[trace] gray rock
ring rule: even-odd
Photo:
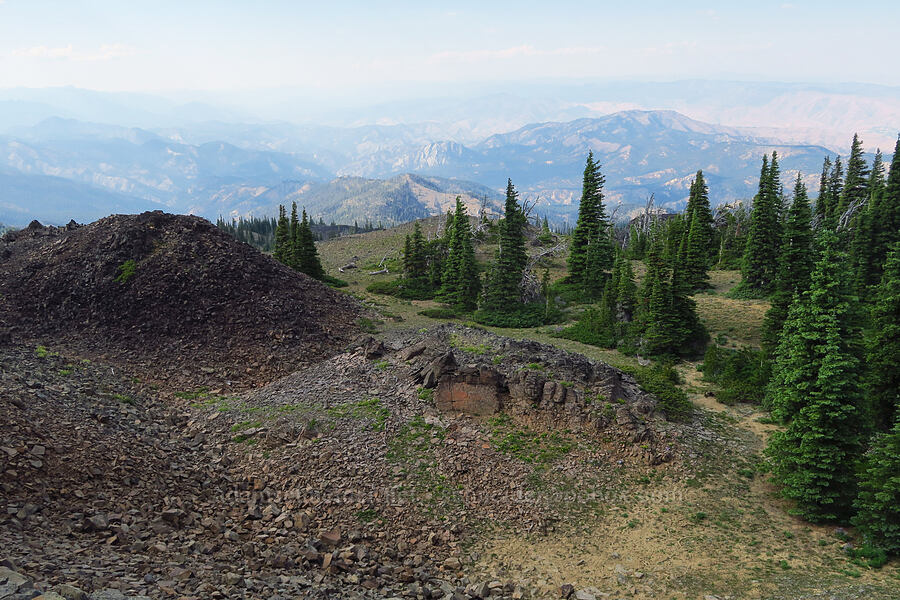
[[[90,531],[103,531],[107,529],[109,525],[109,521],[105,514],[99,513],[86,519],[85,524],[85,528]]]
[[[128,600],[128,598],[120,591],[112,589],[103,589],[91,593],[89,597],[90,600]]]
[[[32,588],[32,581],[27,577],[6,567],[0,567],[0,598],[2,598],[28,590]]]
[[[88,594],[82,590],[69,584],[61,584],[53,588],[55,592],[67,600],[85,600],[88,598]]]

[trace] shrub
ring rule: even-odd
[[[536,302],[527,304],[520,304],[508,311],[492,311],[480,309],[473,314],[473,320],[480,324],[508,328],[525,328],[541,326],[544,322],[546,309],[544,302]]]
[[[770,363],[763,351],[749,349],[733,350],[712,344],[706,351],[703,363],[700,368],[706,381],[714,382],[721,388],[717,396],[721,403],[731,405],[740,402],[759,404],[763,402],[771,371]]]
[[[603,306],[590,306],[582,315],[576,323],[558,332],[555,336],[591,345],[607,348],[615,348],[617,344],[617,325],[608,309]]]
[[[335,288],[341,288],[346,287],[350,284],[346,281],[329,275],[325,275],[322,281],[328,285]]]
[[[415,300],[429,300],[434,298],[436,293],[435,289],[424,282],[415,282],[401,277],[393,280],[379,281],[374,282],[368,285],[366,289],[369,292],[392,296],[404,299]]]
[[[643,390],[654,395],[658,402],[658,408],[665,412],[667,419],[673,421],[687,421],[693,416],[693,406],[684,391],[677,386],[679,379],[677,372],[672,365],[664,364],[656,364],[650,367],[634,369],[632,373],[640,386]]]
[[[857,514],[854,519],[854,523],[871,544],[893,554],[900,554],[900,494],[900,426],[900,420],[889,433],[875,436],[870,449],[863,458],[859,476],[859,491],[855,504]]]
[[[448,307],[436,307],[422,310],[417,314],[435,319],[455,319],[460,317],[459,313],[453,309]]]
[[[118,267],[118,275],[115,279],[115,281],[121,284],[125,284],[131,277],[133,277],[136,271],[136,262],[133,260],[128,260]]]

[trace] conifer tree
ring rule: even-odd
[[[316,279],[322,280],[325,279],[325,273],[320,261],[315,243],[315,238],[312,232],[307,214],[304,208],[302,212],[302,217],[299,223],[295,255],[295,263],[294,268]]]
[[[425,242],[419,222],[414,223],[414,230],[410,242],[409,276],[416,281],[422,280],[427,275],[427,263]]]
[[[599,240],[603,234],[601,231],[597,231],[594,236],[593,240],[588,244],[584,272],[581,278],[582,286],[585,296],[591,299],[597,299],[601,295],[607,279],[607,275],[604,268],[606,264],[606,256],[604,244],[600,243]]]
[[[657,238],[652,244],[648,252],[647,265],[647,271],[644,282],[646,314],[641,316],[645,327],[643,336],[645,352],[650,355],[660,355],[672,353],[676,343],[675,325],[671,310],[672,300],[672,292],[670,282],[670,272],[664,256],[663,243],[661,238]]]
[[[292,249],[290,223],[287,217],[286,211],[284,205],[279,205],[279,217],[275,232],[274,250],[273,253],[274,258],[283,264],[288,264],[292,258]]]
[[[829,184],[831,169],[831,162],[830,157],[826,156],[823,163],[823,169],[820,178],[819,191],[815,206],[815,212],[817,227],[823,227],[827,226],[829,209],[828,208],[830,195],[829,188]]]
[[[589,268],[605,271],[612,267],[613,257],[612,243],[608,235],[609,223],[603,204],[603,187],[605,180],[600,172],[599,163],[594,161],[592,151],[587,158],[583,176],[583,188],[580,202],[578,219],[571,238],[568,262],[569,278],[575,282],[582,282]],[[589,247],[594,241],[601,245],[595,249],[595,261],[590,267],[588,261]],[[592,277],[598,277],[595,272]]]
[[[840,214],[839,210],[840,196],[843,189],[843,168],[840,156],[837,156],[834,161],[831,173],[829,177],[828,190],[829,195],[827,204],[826,223],[828,228],[835,229],[837,225]]]
[[[708,259],[711,242],[711,236],[701,221],[701,210],[694,210],[692,216],[687,238],[683,262],[685,282],[691,292],[707,288],[709,284],[708,267]]]
[[[874,210],[871,235],[872,254],[871,261],[872,268],[870,276],[876,282],[880,280],[882,268],[885,263],[888,251],[895,243],[900,242],[900,139],[898,139],[884,188],[878,195]]]
[[[878,284],[883,262],[883,253],[879,251],[877,241],[878,216],[882,209],[883,194],[885,185],[883,157],[879,149],[874,160],[867,185],[868,199],[865,206],[857,211],[852,220],[851,232],[852,236],[851,247],[851,255],[856,266],[856,280],[857,290],[861,298],[869,298],[868,289]]]
[[[407,233],[404,240],[403,261],[403,272],[405,277],[411,277],[412,265],[412,248],[411,237],[409,233]]]
[[[764,155],[759,184],[759,189],[752,208],[749,232],[742,264],[742,290],[749,295],[767,295],[772,291],[775,279],[781,240],[776,190],[780,188],[778,177],[777,157],[773,154],[773,163],[770,167],[768,160]]]
[[[633,270],[630,260],[623,256],[621,260],[621,267],[616,295],[617,303],[617,320],[624,322],[631,322],[637,307],[636,293],[637,293]]]
[[[859,480],[859,492],[855,505],[858,514],[852,520],[866,540],[872,545],[894,555],[900,554],[900,421],[897,421],[891,430],[883,434],[876,435],[862,461]]]
[[[290,219],[290,237],[289,266],[295,269],[299,269],[302,251],[299,228],[300,224],[298,217],[296,202],[292,202],[292,207]]]
[[[850,155],[847,164],[847,170],[836,214],[838,218],[853,204],[857,202],[864,202],[868,197],[868,182],[869,170],[864,159],[862,143],[857,134],[855,134],[852,142]]]
[[[442,278],[441,296],[442,300],[459,309],[468,311],[475,308],[480,287],[477,265],[475,260],[471,229],[466,209],[459,197],[457,196],[455,212],[448,233],[448,253]]]
[[[786,221],[782,252],[778,260],[777,278],[771,306],[766,315],[763,325],[763,346],[771,354],[776,348],[791,302],[795,296],[808,288],[810,275],[813,264],[813,238],[811,226],[811,211],[808,200],[806,188],[798,174],[794,190],[794,197]]]
[[[788,424],[786,430],[773,434],[767,452],[772,459],[774,479],[781,485],[783,495],[796,502],[796,513],[810,521],[825,521],[848,517],[855,494],[854,462],[859,456],[864,415],[863,400],[858,375],[860,364],[853,337],[855,332],[845,255],[837,250],[837,236],[829,232],[822,237],[823,250],[812,274],[810,288],[791,305],[781,341],[777,349],[769,399],[774,415]]]
[[[703,257],[705,261],[704,267],[707,267],[715,252],[715,245],[714,241],[715,235],[714,219],[710,205],[708,188],[702,170],[698,170],[695,179],[692,183],[688,203],[688,213],[690,217],[686,223],[691,224],[696,214],[699,223],[698,232],[697,248],[703,248],[705,253]]]
[[[896,242],[889,253],[884,268],[884,272],[876,293],[876,301],[872,311],[870,328],[866,339],[868,378],[868,394],[870,398],[876,427],[886,429],[900,417],[900,242]]]
[[[488,311],[509,312],[517,309],[520,304],[520,284],[527,260],[525,245],[525,235],[526,217],[518,201],[518,195],[511,181],[508,179],[504,215],[500,223],[499,244],[496,259],[487,283],[481,308]]]

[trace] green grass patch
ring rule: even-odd
[[[358,318],[357,323],[361,330],[367,333],[374,334],[379,333],[378,325],[380,325],[384,322],[365,317]]]
[[[251,421],[242,421],[233,425],[231,428],[231,432],[236,433],[242,431],[259,427],[262,425],[262,421]]]
[[[379,398],[373,397],[359,402],[343,404],[327,409],[327,414],[332,417],[338,419],[346,418],[364,420],[370,421],[370,428],[374,431],[383,431],[387,420],[390,414],[389,410],[383,406]]]
[[[112,397],[122,403],[130,405],[134,405],[135,401],[133,397],[118,393],[114,393]]]
[[[515,427],[508,415],[501,415],[488,420],[491,429],[491,443],[499,452],[513,456],[525,462],[535,464],[549,464],[569,453],[574,447],[574,443],[556,432],[536,432],[526,428]]]

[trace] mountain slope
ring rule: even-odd
[[[272,186],[231,185],[220,188],[205,205],[192,207],[199,214],[214,214],[232,217],[244,215],[276,215],[279,203],[288,206],[294,201],[313,218],[347,224],[367,221],[389,225],[444,213],[454,205],[457,195],[465,203],[470,214],[476,214],[486,197],[488,209],[499,210],[500,195],[494,190],[473,182],[407,174],[402,174],[386,180],[357,177],[341,177],[325,183],[288,181]]]
[[[710,197],[714,204],[754,195],[761,155],[775,151],[781,156],[785,182],[801,171],[811,188],[815,188],[823,157],[831,153],[821,146],[784,144],[734,128],[718,126],[693,120],[673,111],[643,111],[631,110],[599,118],[587,118],[563,123],[553,122],[533,124],[508,133],[493,135],[468,150],[449,145],[445,151],[430,155],[427,165],[415,159],[426,151],[420,147],[397,156],[370,175],[391,176],[393,164],[416,164],[421,172],[446,177],[462,177],[501,185],[509,176],[522,192],[541,199],[540,210],[559,217],[573,217],[580,190],[584,160],[590,149],[600,161],[606,180],[607,196],[610,202],[633,206],[643,204],[651,192],[660,203],[676,208],[686,199],[690,182],[697,169],[703,169],[710,182]]]
[[[72,219],[81,222],[91,221],[115,213],[129,213],[138,212],[154,206],[153,202],[118,193],[61,177],[42,175],[31,175],[8,169],[0,169],[0,222],[21,227],[36,219],[46,224],[63,224]]]

